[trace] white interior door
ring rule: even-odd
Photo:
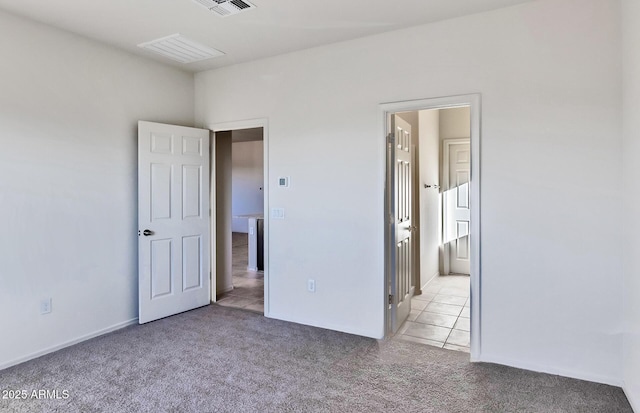
[[[411,125],[396,115],[391,115],[391,133],[389,138],[388,151],[389,162],[388,169],[393,175],[387,178],[391,184],[389,190],[390,205],[388,206],[391,224],[390,237],[395,245],[390,245],[390,257],[391,283],[390,287],[391,323],[392,332],[396,332],[409,315],[414,288],[413,283],[413,257],[412,232],[415,228],[412,225],[412,158]]]
[[[209,304],[210,300],[210,273],[209,160],[209,131],[200,129],[140,121],[138,127],[138,184],[139,266],[139,323],[144,323]]]
[[[444,145],[443,185],[445,192],[444,201],[445,243],[448,243],[448,251],[449,267],[449,273],[464,274],[470,274],[470,160],[470,144],[468,139],[457,139],[453,140],[445,140]]]

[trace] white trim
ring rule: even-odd
[[[216,229],[216,217],[214,216],[216,213],[217,198],[216,191],[212,190],[212,189],[216,183],[216,175],[215,171],[217,166],[216,161],[216,149],[215,134],[212,130],[210,133],[210,179],[209,183],[210,201],[210,208],[209,212],[210,222],[210,275],[211,303],[217,302],[217,297],[218,293],[217,288],[217,279],[213,275],[217,270],[217,256],[216,252],[217,248]]]
[[[450,243],[441,243],[442,254],[441,258],[442,262],[443,275],[451,275],[450,266],[450,258],[451,254],[450,247]],[[443,210],[443,225],[445,221],[445,214]],[[444,225],[440,228],[444,233]]]
[[[628,392],[626,384],[623,380],[622,385],[622,389],[634,412],[640,413],[640,399],[636,399],[633,394],[629,391]]]
[[[372,335],[370,330],[362,329],[358,325],[354,330],[354,326],[344,324],[319,322],[317,319],[312,320],[308,318],[301,318],[296,315],[292,315],[289,313],[277,313],[273,312],[270,317],[278,320],[303,325],[324,329],[330,330],[373,339],[378,340],[384,339],[384,333],[378,336]]]
[[[440,272],[438,271],[432,275],[424,284],[421,288],[421,290],[422,290],[426,289],[427,285],[431,282],[436,278],[440,276]]]
[[[477,235],[471,237],[471,263],[470,267],[471,299],[471,361],[483,361],[481,354],[481,327],[482,323],[481,300],[481,250],[480,246],[481,234],[480,212],[481,188],[481,171],[480,167],[481,151],[481,94],[464,95],[385,103],[380,105],[382,124],[382,141],[386,147],[386,140],[388,128],[388,118],[390,114],[398,112],[451,108],[469,106],[471,121],[471,180],[470,184],[471,194],[471,233]],[[389,310],[385,300],[384,332],[387,336],[389,329]],[[386,270],[383,291],[383,297],[387,298],[387,288],[389,284],[390,276]],[[382,221],[386,229],[386,210],[385,213],[385,220]],[[384,175],[386,181],[386,171]]]
[[[268,118],[260,118],[256,119],[250,119],[209,124],[207,127],[214,133],[224,131],[255,128],[259,127],[263,128],[263,139],[264,197],[264,229],[265,233],[264,242],[264,317],[270,317],[269,272],[269,223],[270,219],[269,208],[269,139]]]
[[[446,97],[440,97],[405,101],[385,103],[380,104],[380,108],[387,114],[402,112],[438,109],[446,109],[450,108],[463,107],[480,104],[480,94],[470,94],[468,95],[461,95]]]
[[[542,364],[533,363],[525,361],[507,358],[498,355],[488,354],[483,354],[482,362],[498,364],[526,370],[582,380],[614,386],[618,387],[622,387],[623,381],[618,377],[595,374],[588,372],[577,370],[566,369]]]
[[[0,364],[0,370],[8,368],[25,362],[45,355],[82,342],[129,326],[138,324],[138,317],[111,326],[82,336],[35,352],[18,358],[2,364]]]
[[[221,289],[222,290],[217,293],[222,294],[230,292],[234,289],[234,286],[232,284],[231,286],[227,286]]]
[[[257,119],[251,119],[236,121],[232,121],[216,123],[208,125],[208,129],[214,132],[229,131],[235,130],[257,128],[261,127],[266,129],[268,125],[268,118],[259,118]],[[266,132],[265,134],[265,141],[266,139]]]

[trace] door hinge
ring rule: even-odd
[[[396,143],[395,142],[395,135],[393,133],[389,133],[387,136],[387,143],[392,144]]]
[[[393,295],[389,294],[388,297],[388,304],[391,305],[393,304]]]

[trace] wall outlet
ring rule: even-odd
[[[43,299],[40,303],[40,314],[45,315],[43,314],[48,314],[52,312],[52,298],[45,298],[47,299]]]
[[[308,282],[308,291],[314,293],[315,293],[316,289],[316,287],[315,280],[311,279],[309,279]]]

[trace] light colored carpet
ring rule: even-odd
[[[632,411],[620,388],[488,364],[469,364],[467,354],[396,340],[382,342],[356,336],[264,318],[256,313],[213,305],[140,326],[134,326],[94,339],[0,372],[0,389],[27,390],[41,389],[69,391],[69,398],[60,400],[0,400],[0,412],[346,412],[628,412]]]

